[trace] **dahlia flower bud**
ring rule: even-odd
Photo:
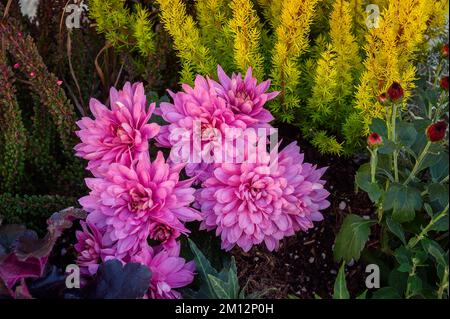
[[[439,121],[428,126],[426,130],[426,134],[429,141],[432,142],[437,142],[443,140],[445,137],[447,127],[447,123],[444,121]]]
[[[175,243],[176,238],[180,236],[180,231],[168,225],[161,223],[160,223],[154,222],[156,223],[152,223],[150,227],[150,231],[149,235],[150,239],[155,240],[159,242],[163,245],[167,247],[169,247],[173,246],[176,242]]]
[[[383,144],[383,140],[381,136],[377,133],[372,133],[368,136],[367,141],[367,145],[368,143],[369,147],[374,148],[381,146]]]
[[[441,88],[447,91],[449,90],[449,76],[445,76],[441,78],[440,83]]]
[[[387,101],[388,97],[386,93],[381,93],[383,94],[380,94],[377,98],[378,101],[382,104],[383,104]]]
[[[393,82],[391,86],[389,88],[387,92],[391,101],[395,102],[403,98],[404,94],[404,91],[400,84],[397,82]]]
[[[449,55],[449,44],[447,43],[443,45],[442,49],[442,53],[443,57],[447,58]]]

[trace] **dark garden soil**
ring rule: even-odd
[[[281,242],[280,249],[276,252],[269,252],[262,246],[253,248],[250,252],[246,253],[238,249],[232,250],[237,262],[241,284],[247,284],[248,292],[268,291],[265,297],[274,298],[286,298],[294,296],[304,299],[319,296],[323,298],[331,298],[335,279],[340,265],[333,260],[333,248],[335,237],[345,216],[350,213],[362,216],[372,217],[374,210],[370,200],[364,192],[355,192],[354,185],[354,176],[359,166],[368,160],[361,158],[342,158],[330,156],[321,156],[312,146],[301,140],[299,134],[295,128],[286,127],[280,131],[280,135],[285,139],[283,144],[295,140],[299,142],[301,149],[305,154],[305,162],[315,163],[320,167],[329,167],[323,178],[327,181],[326,187],[331,193],[330,199],[331,205],[323,214],[325,219],[307,233],[300,233]],[[360,262],[347,264],[346,271],[347,286],[353,298],[365,290],[365,265]],[[371,238],[368,244],[370,246],[378,244],[376,238]]]

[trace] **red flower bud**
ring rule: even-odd
[[[401,86],[398,82],[393,82],[391,86],[389,88],[387,92],[391,101],[395,102],[403,98],[404,94],[403,88]]]
[[[445,76],[441,78],[440,83],[441,88],[448,91],[449,89],[449,76]]]
[[[449,55],[449,44],[447,43],[443,45],[442,50],[442,55],[447,58]]]
[[[368,136],[367,140],[367,144],[372,148],[380,146],[383,144],[383,140],[381,136],[377,133],[372,133]]]
[[[447,127],[447,123],[444,121],[439,121],[428,126],[426,130],[426,134],[429,141],[433,142],[437,142],[443,140],[445,137]]]
[[[380,94],[377,98],[378,101],[382,104],[383,104],[387,101],[388,97],[386,93],[381,93],[383,94]]]

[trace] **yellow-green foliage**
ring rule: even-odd
[[[323,0],[202,0],[196,1],[194,16],[187,13],[185,3],[181,0],[156,0],[160,7],[160,15],[165,28],[171,35],[182,64],[181,81],[191,83],[196,73],[216,77],[216,63],[221,64],[228,73],[236,71],[244,72],[251,65],[259,81],[269,77],[272,82],[271,90],[281,91],[279,96],[268,105],[278,121],[298,125],[305,137],[324,153],[349,154],[360,142],[368,125],[374,117],[382,117],[383,108],[375,99],[394,81],[399,81],[409,91],[412,87],[415,74],[414,63],[415,52],[419,45],[423,45],[424,35],[441,32],[446,18],[444,9],[448,7],[448,1],[414,0]],[[380,12],[379,28],[369,29],[365,22],[369,14],[366,10],[368,4],[378,4]]]
[[[104,34],[106,38],[112,46],[120,50],[138,51],[144,57],[149,55],[155,51],[153,25],[151,21],[149,12],[142,6],[138,4],[134,6],[133,10],[131,11],[125,7],[126,0],[89,0],[89,17],[95,21],[96,28],[98,32]]]
[[[174,46],[178,53],[183,65],[182,81],[192,83],[195,72],[202,74],[211,74],[215,73],[217,63],[210,53],[208,49],[203,43],[204,39],[200,36],[200,32],[193,18],[186,13],[186,5],[180,0],[157,0],[161,10],[161,17],[165,28],[173,38]]]
[[[274,104],[273,110],[283,121],[290,122],[294,119],[293,113],[289,110],[299,106],[300,100],[296,92],[298,88],[300,73],[297,65],[298,59],[301,55],[308,47],[308,40],[309,30],[317,0],[287,0],[283,1],[279,25],[276,29],[276,40],[272,57],[272,66],[271,76],[274,86],[281,91],[279,99],[279,105]]]
[[[261,53],[259,52],[260,46],[260,38],[259,21],[256,13],[253,8],[251,1],[247,0],[233,0],[230,5],[232,12],[232,18],[229,24],[234,36],[234,61],[239,70],[245,73],[249,66],[251,66],[253,70],[253,74],[259,79],[263,79],[263,59]]]
[[[231,9],[229,5],[230,0],[198,0],[196,3],[196,8],[197,18],[200,29],[201,36],[204,43],[210,44],[209,49],[210,53],[216,61],[220,61],[220,63],[225,70],[233,69],[234,62],[232,56],[228,52],[233,44],[232,33],[228,26],[228,18],[231,14]]]
[[[386,114],[386,108],[377,101],[377,96],[386,91],[393,81],[399,82],[405,90],[405,98],[409,96],[414,85],[415,69],[413,61],[417,48],[424,40],[424,35],[427,28],[427,24],[434,8],[434,1],[428,0],[404,0],[402,1],[390,1],[389,6],[384,12],[379,22],[379,28],[370,29],[366,38],[367,42],[365,48],[367,58],[364,62],[365,70],[362,75],[357,94],[357,107],[361,113],[361,119],[365,122],[366,133],[373,118],[383,118]]]
[[[263,12],[265,17],[269,22],[274,30],[277,28],[279,24],[282,6],[283,0],[257,0],[258,4],[263,8]]]
[[[330,21],[330,33],[331,43],[327,46],[318,59],[310,97],[308,101],[308,117],[314,124],[303,125],[303,133],[313,139],[313,144],[317,146],[321,152],[341,154],[344,150],[350,152],[352,147],[345,150],[343,140],[349,139],[353,140],[353,136],[347,137],[343,131],[342,127],[353,110],[353,97],[355,84],[361,65],[356,38],[352,34],[352,17],[349,2],[342,0],[338,0],[334,3]],[[355,132],[350,127],[346,132]],[[354,146],[354,143],[346,143],[348,146]],[[337,142],[338,138],[342,142]]]

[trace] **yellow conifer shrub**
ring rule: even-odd
[[[427,23],[433,11],[434,5],[432,0],[410,0],[396,1],[392,0],[381,17],[379,23],[379,28],[373,28],[367,33],[365,50],[367,58],[364,62],[365,70],[361,77],[360,83],[357,94],[357,107],[361,113],[361,118],[368,133],[368,127],[374,118],[382,118],[387,115],[385,107],[377,101],[377,97],[386,91],[389,86],[395,81],[399,82],[405,90],[405,98],[409,96],[414,85],[415,69],[413,61],[417,48],[424,40],[424,35],[428,27]]]
[[[236,65],[241,72],[245,73],[249,66],[252,67],[254,76],[260,80],[262,80],[264,75],[263,66],[263,58],[259,52],[260,46],[260,39],[259,20],[257,15],[250,0],[233,0],[230,5],[232,12],[232,18],[229,24],[234,36],[234,60]]]

